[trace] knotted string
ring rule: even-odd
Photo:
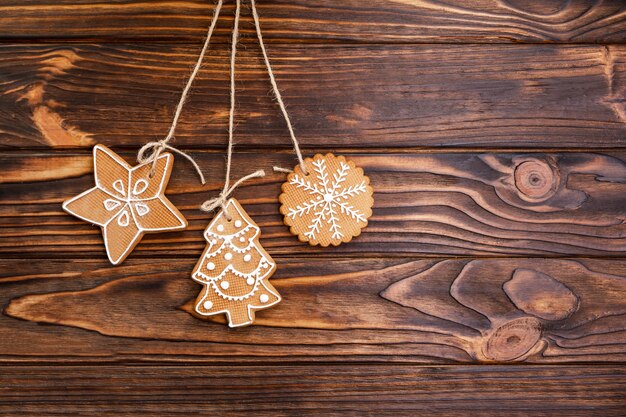
[[[233,32],[232,35],[231,58],[230,63],[230,100],[229,123],[229,134],[224,186],[219,196],[215,198],[205,201],[201,206],[201,210],[209,212],[221,207],[227,219],[230,221],[231,217],[228,212],[226,204],[228,198],[238,186],[249,179],[261,177],[265,176],[265,171],[259,170],[241,178],[230,187],[230,178],[232,163],[232,157],[234,141],[234,120],[236,101],[236,96],[235,75],[237,47],[239,35],[239,26],[241,7],[241,0],[236,0],[236,8]]]
[[[196,170],[201,180],[202,184],[206,183],[204,176],[197,162],[188,154],[172,146],[168,145],[166,140],[160,140],[162,141],[150,142],[145,145],[139,150],[137,159],[139,163],[153,163],[149,175],[151,179],[154,176],[157,162],[159,156],[165,149],[175,152],[189,160]],[[150,154],[146,152],[151,151]]]
[[[266,48],[264,43],[261,29],[259,16],[257,10],[255,0],[250,0],[251,4],[252,13],[255,25],[257,36],[264,60],[276,100],[280,108],[287,125],[290,136],[293,143],[293,147],[299,161],[300,166],[304,174],[306,175],[307,171],[302,154],[300,150],[299,143],[297,139],[289,116],[286,107],[279,89],[277,83],[273,70],[270,63]],[[292,171],[284,168],[274,167],[274,170],[280,172],[292,172]]]
[[[228,196],[240,185],[244,182],[249,180],[253,178],[264,177],[266,173],[262,170],[258,170],[250,174],[239,179],[233,186],[228,189],[222,191],[218,197],[205,201],[201,206],[201,210],[206,212],[210,212],[220,207],[223,209],[229,220],[230,218],[225,207]]]
[[[177,149],[167,143],[174,138],[179,119],[193,83],[202,65],[203,60],[209,46],[211,38],[218,20],[223,3],[223,0],[218,0],[208,31],[206,39],[197,61],[182,93],[178,104],[167,136],[161,140],[147,143],[139,150],[137,159],[140,164],[152,163],[152,167],[150,173],[151,178],[154,175],[158,158],[163,151],[167,149],[177,153],[190,161],[196,170],[201,180],[202,184],[205,184],[205,179],[200,168],[193,158],[184,152]]]

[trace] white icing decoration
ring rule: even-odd
[[[144,179],[139,179],[135,184],[133,189],[133,193],[135,196],[140,194],[144,192],[148,187],[148,182]]]
[[[243,300],[249,298],[256,290],[259,284],[259,279],[263,279],[270,274],[271,270],[269,269],[262,271],[264,269],[260,264],[253,272],[246,274],[242,273],[236,270],[232,264],[230,264],[217,276],[208,276],[200,270],[197,271],[191,276],[197,281],[204,284],[208,283],[212,285],[215,291],[223,298],[230,300]],[[233,296],[222,294],[216,283],[222,279],[229,272],[238,277],[247,278],[251,276],[256,278],[257,280],[255,287],[251,292],[243,296]],[[210,256],[205,256],[205,259],[212,257]]]
[[[201,283],[210,285],[216,293],[223,299],[239,301],[247,299],[254,295],[259,287],[262,280],[270,274],[271,270],[262,271],[260,266],[252,272],[248,274],[241,273],[235,270],[232,264],[226,267],[217,277],[210,277],[199,270],[195,272],[192,276],[193,279]],[[224,294],[221,290],[217,283],[229,272],[239,277],[244,278],[253,277],[255,280],[255,285],[247,294],[240,296],[233,296]]]
[[[208,270],[214,270],[216,267],[216,265],[212,262],[208,262],[207,267]]]
[[[252,256],[250,254],[246,254],[243,259],[245,262],[249,262],[251,260]]]
[[[315,239],[318,234],[322,232],[322,228],[327,228],[328,232],[332,232],[332,239],[341,239],[344,235],[339,224],[339,214],[358,223],[367,223],[367,217],[350,203],[351,199],[367,192],[367,186],[364,180],[356,185],[346,187],[341,184],[346,180],[351,167],[341,160],[340,166],[331,176],[328,171],[325,158],[313,161],[316,180],[312,182],[297,174],[291,178],[290,183],[309,195],[309,200],[296,205],[295,209],[289,206],[288,218],[295,219],[312,212],[314,216],[304,236],[309,239]]]
[[[236,220],[235,223],[235,227],[237,227],[238,228],[242,226],[242,224],[241,220]]]
[[[239,231],[231,235],[225,235],[227,236],[219,235],[210,231],[206,231],[206,236],[207,240],[211,238],[230,240],[245,234],[248,230],[253,229],[258,231],[259,229],[256,227],[249,225],[248,225]],[[224,226],[222,225],[218,225],[217,229],[219,230],[217,231],[224,231],[219,229],[219,226]]]
[[[173,208],[163,193],[167,181],[167,176],[159,174],[160,180],[158,186],[153,195],[146,199],[133,196],[131,192],[131,179],[134,171],[143,169],[147,164],[142,164],[131,167],[123,161],[111,150],[101,145],[95,145],[93,152],[95,187],[84,192],[63,203],[63,209],[69,213],[83,220],[101,226],[105,242],[105,247],[109,261],[115,265],[121,263],[132,250],[137,242],[143,237],[144,233],[180,229],[186,227],[186,222],[179,212]],[[168,221],[162,226],[156,225],[151,227],[145,222],[138,222],[140,209],[136,209],[134,204],[143,201],[151,200],[151,207],[159,206],[178,220],[177,224]],[[103,198],[101,203],[108,212],[106,216],[95,215],[99,212],[86,210],[73,211],[71,204],[87,197],[96,190],[107,194],[112,198]],[[160,155],[159,160],[165,160],[166,163],[159,166],[159,172],[169,170],[171,158],[170,154]],[[120,175],[111,178],[112,172],[102,171],[101,163],[113,163],[116,167],[115,171]],[[118,243],[125,246],[121,253],[116,253],[114,258],[110,245],[112,237]],[[133,222],[133,230],[120,232],[113,228],[118,226],[127,227]],[[96,205],[91,208],[101,210],[100,206]]]
[[[224,290],[228,289],[230,285],[228,281],[222,281],[220,284],[220,285]]]
[[[124,210],[122,214],[118,217],[117,221],[118,225],[122,226],[123,227],[127,227],[129,224],[129,218],[128,211],[126,210]]]
[[[225,250],[240,253],[238,254],[246,253],[249,249],[249,245],[248,248],[239,249],[230,242],[230,240],[224,240],[219,248],[215,249],[214,251],[210,253],[205,255],[207,259],[208,258],[212,258],[217,256],[221,253],[225,251]]]
[[[220,223],[217,227],[217,229],[219,232],[223,232],[224,230],[224,226],[221,224]]]
[[[230,261],[232,259],[233,255],[230,253],[226,253],[224,256],[224,258],[228,261]]]
[[[142,203],[137,203],[135,204],[135,208],[136,210],[138,215],[142,217],[149,213],[150,209],[149,208],[146,204]]]
[[[119,179],[112,183],[114,189],[120,193],[121,194],[125,194],[124,187],[124,185],[121,179]]]
[[[244,273],[237,271],[232,263],[227,264],[226,266],[218,276],[208,276],[202,269],[196,270],[192,276],[194,280],[208,286],[214,291],[216,295],[225,300],[232,301],[242,301],[250,298],[255,295],[262,286],[263,279],[270,275],[273,270],[274,265],[272,262],[272,269],[267,269],[268,260],[262,256],[254,271],[248,273]],[[261,251],[254,240],[259,231],[258,227],[249,223],[244,220],[241,225],[243,228],[235,233],[228,235],[217,234],[215,231],[224,231],[223,224],[218,224],[219,220],[210,225],[205,232],[205,238],[211,245],[208,253],[204,254],[204,262],[215,259],[226,259],[231,260],[235,254],[250,255],[250,261],[253,257],[248,252],[255,250],[260,253]],[[249,286],[249,290],[246,294],[235,296],[226,294],[222,291],[228,288],[223,288],[225,282],[224,277],[229,273],[243,279]],[[233,244],[236,239],[243,243],[248,242],[245,248],[241,249]],[[251,230],[255,232],[251,237],[245,234]],[[235,220],[232,226],[236,226],[238,220]],[[259,263],[264,263],[264,269]],[[219,241],[219,247],[216,247]]]
[[[209,300],[208,300],[203,303],[203,307],[207,310],[209,310],[213,307],[213,303]]]
[[[266,294],[262,294],[260,297],[260,301],[263,303],[267,303],[269,300],[269,296]]]
[[[108,199],[104,201],[104,206],[107,211],[111,211],[118,207],[122,204],[120,201],[113,199]]]

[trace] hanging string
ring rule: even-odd
[[[230,222],[231,218],[227,210],[226,203],[228,198],[237,187],[247,180],[265,176],[265,173],[262,169],[239,179],[231,188],[230,183],[230,178],[232,163],[232,154],[234,142],[234,119],[236,103],[236,93],[235,76],[237,47],[239,35],[239,25],[241,9],[241,0],[236,0],[236,8],[233,32],[232,35],[231,58],[230,63],[230,92],[229,133],[224,185],[222,191],[218,197],[205,201],[201,206],[201,210],[208,212],[212,211],[219,207],[221,207],[227,218]]]
[[[297,139],[289,116],[285,104],[283,100],[272,68],[269,59],[266,48],[264,43],[261,29],[259,16],[257,10],[255,0],[250,0],[251,4],[252,13],[255,25],[257,37],[258,38],[265,64],[275,96],[287,125],[293,144],[294,150],[297,156],[301,169],[306,176],[307,171],[302,154],[300,150],[299,143]],[[284,168],[274,167],[274,171],[285,172],[292,172]]]
[[[250,174],[239,179],[233,186],[226,190],[221,193],[219,197],[205,201],[201,206],[201,210],[206,212],[210,212],[220,207],[224,210],[228,220],[230,220],[225,204],[229,195],[239,186],[243,183],[253,178],[264,177],[266,173],[262,170],[258,170]]]
[[[137,159],[139,163],[152,163],[152,167],[150,173],[151,178],[154,175],[158,158],[164,150],[169,150],[175,152],[189,160],[196,170],[201,180],[202,184],[205,184],[205,179],[200,168],[193,158],[184,152],[175,148],[167,143],[174,138],[179,119],[193,83],[202,65],[204,58],[209,46],[211,38],[218,20],[223,3],[223,0],[218,0],[208,31],[207,36],[197,61],[182,93],[178,104],[167,136],[161,140],[148,143],[141,148],[138,153]]]

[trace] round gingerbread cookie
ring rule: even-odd
[[[300,165],[296,166],[293,172],[288,175],[287,180],[282,186],[282,193],[279,198],[282,205],[280,210],[284,217],[285,224],[289,226],[292,234],[297,235],[302,242],[325,247],[332,245],[337,246],[344,242],[348,242],[361,233],[361,229],[367,226],[368,220],[372,213],[373,199],[373,190],[369,183],[369,178],[351,161],[346,160],[343,156],[336,156],[330,153],[325,155],[316,155],[312,158],[306,158],[304,162],[306,174]]]

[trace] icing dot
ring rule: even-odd
[[[213,270],[217,267],[216,266],[213,262],[208,262],[207,265],[207,269],[209,270]]]
[[[224,230],[224,226],[221,224],[220,223],[217,227],[217,229],[219,232],[223,232]]]
[[[240,226],[241,228],[242,224],[241,220],[236,220],[235,222],[235,226],[239,228]]]
[[[244,259],[245,262],[249,262],[251,260],[251,256],[250,254],[246,254],[243,259]]]
[[[246,283],[249,285],[253,285],[255,283],[255,279],[252,277],[248,277]]]
[[[269,300],[269,296],[266,294],[262,294],[260,297],[260,301],[263,303],[267,303]]]
[[[229,288],[229,282],[227,281],[222,281],[220,284],[221,288],[225,290]]]
[[[246,237],[240,237],[239,241],[243,243],[243,241],[244,243],[246,239],[244,238]]]
[[[224,256],[225,259],[230,261],[232,259],[233,255],[230,253],[226,253]]]
[[[206,310],[210,310],[212,308],[213,304],[212,302],[207,300],[207,301],[204,302],[203,306]]]

